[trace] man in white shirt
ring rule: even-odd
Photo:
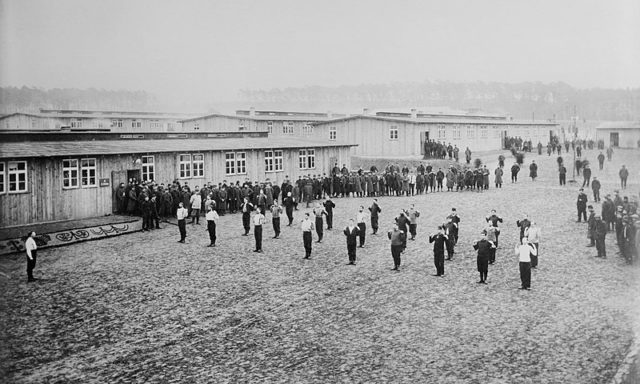
[[[530,244],[527,237],[522,237],[522,245],[516,245],[515,250],[515,254],[519,256],[519,264],[520,274],[522,285],[520,289],[524,289],[529,290],[531,282],[531,255],[537,255],[537,252],[534,246]]]
[[[180,233],[181,239],[177,242],[184,243],[185,243],[185,239],[187,235],[186,230],[186,219],[188,216],[188,210],[184,207],[184,203],[180,201],[179,206],[179,207],[176,214],[178,221],[178,225]]]
[[[536,225],[535,221],[532,221],[529,228],[525,232],[528,239],[529,243],[535,247],[536,253],[535,255],[531,254],[531,268],[536,268],[538,264],[539,250],[539,244],[541,232],[540,228]]]
[[[37,245],[35,241],[36,232],[31,232],[28,237],[25,241],[25,249],[27,257],[27,268],[28,282],[32,282],[38,280],[33,277],[33,270],[36,266],[37,252]]]
[[[215,210],[214,210],[212,205],[208,205],[208,210],[206,214],[207,225],[207,229],[209,233],[210,241],[210,245],[207,247],[215,247],[216,237],[216,226],[219,216]]]
[[[314,225],[310,218],[310,215],[307,211],[304,218],[301,223],[301,228],[303,235],[303,242],[305,250],[305,255],[304,259],[309,259],[311,254],[312,248],[312,232],[314,228]]]
[[[265,222],[265,218],[261,211],[261,207],[256,209],[256,213],[253,218],[255,243],[256,245],[254,252],[261,253],[263,252],[262,247],[262,226]]]

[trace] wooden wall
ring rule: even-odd
[[[27,159],[28,175],[27,174],[28,192],[15,194],[0,194],[0,227],[5,227],[36,223],[87,218],[111,214],[113,210],[113,197],[117,184],[117,180],[112,180],[112,172],[125,172],[129,170],[141,170],[141,166],[135,163],[136,158],[145,155],[154,155],[156,183],[169,184],[178,177],[179,167],[178,155],[189,152],[173,152],[175,153],[104,156],[90,156],[96,158],[97,187],[63,189],[62,170],[62,158],[47,158]],[[225,175],[225,153],[220,151],[204,152],[204,178],[179,179],[191,186],[201,186],[208,182],[218,183],[225,180],[229,183],[239,181],[244,182],[247,178],[251,181],[263,181],[268,178],[273,182],[281,183],[287,175],[292,181],[306,174],[316,175],[329,174],[332,166],[330,159],[335,158],[339,164],[345,164],[350,168],[350,156],[349,147],[315,147],[315,169],[307,170],[299,170],[298,149],[285,149],[283,155],[283,172],[265,172],[264,157],[264,150],[247,151],[247,173],[240,175]],[[99,179],[109,179],[109,185],[104,187],[100,186]]]

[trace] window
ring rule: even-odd
[[[82,120],[78,119],[71,119],[71,128],[82,128]]]
[[[191,155],[185,154],[179,156],[179,177],[182,178],[191,178]]]
[[[150,124],[150,129],[155,130],[161,130],[162,128],[162,123],[158,121],[151,121]]]
[[[27,192],[27,161],[15,161],[8,163],[8,175],[9,193]]]
[[[204,177],[204,155],[202,154],[194,154],[192,157],[192,161],[193,177],[197,178],[201,178]]]
[[[493,127],[494,131],[494,136],[495,138],[499,138],[501,137],[501,133],[500,128],[499,126],[495,126]]]
[[[276,150],[274,151],[265,151],[265,172],[274,172],[283,170],[283,150]]]
[[[246,125],[244,120],[240,120],[239,123],[238,129],[239,131],[243,131],[246,130]]]
[[[274,171],[283,171],[283,151],[281,150],[275,150],[274,153]]]
[[[396,126],[391,126],[389,129],[389,139],[392,140],[398,140],[398,127]]]
[[[315,167],[315,150],[313,149],[303,149],[299,150],[299,168],[302,169],[314,169]]]
[[[268,134],[272,134],[273,132],[273,121],[268,121],[267,124],[267,128]]]
[[[154,156],[142,156],[142,179],[147,181],[151,180],[155,180],[155,169]]]
[[[142,124],[142,122],[141,121],[133,120],[131,123],[131,127],[134,128],[141,128]]]
[[[471,139],[475,138],[475,127],[471,126],[467,126],[467,137]]]
[[[313,126],[312,126],[308,123],[304,123],[303,128],[302,126],[303,134],[304,135],[309,135],[313,133]]]
[[[225,154],[225,172],[227,175],[242,174],[246,174],[246,152],[229,152]]]
[[[5,163],[4,162],[0,162],[0,194],[2,194],[6,192],[5,169]]]
[[[96,158],[86,158],[81,160],[81,179],[83,187],[93,187],[97,186],[96,177]]]
[[[460,139],[461,137],[461,130],[459,125],[454,125],[452,130],[453,138],[454,139]]]
[[[293,122],[289,122],[291,121],[287,122],[284,122],[283,125],[283,134],[293,134],[294,132],[294,126]]]
[[[167,123],[167,130],[170,131],[174,131],[175,127],[174,129],[174,123]]]
[[[484,126],[484,125],[480,127],[480,137],[485,139],[488,138],[488,130],[487,126]]]
[[[337,136],[337,131],[336,127],[330,127],[329,130],[329,140],[336,140]]]
[[[123,128],[123,120],[112,120],[111,127]]]
[[[63,165],[63,189],[79,188],[79,183],[78,160],[76,159],[64,159],[62,163]]]
[[[446,137],[446,129],[445,125],[441,124],[442,125],[438,125],[438,138],[441,139],[445,139]]]

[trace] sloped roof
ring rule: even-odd
[[[640,121],[620,121],[616,122],[605,122],[597,126],[596,129],[640,129]]]
[[[415,124],[447,124],[490,125],[547,125],[554,126],[559,124],[554,122],[536,121],[508,120],[497,120],[489,118],[485,120],[476,118],[472,119],[466,119],[462,118],[458,119],[444,118],[414,118],[388,117],[372,115],[355,115],[351,116],[313,123],[313,125],[333,124],[339,122],[360,119],[364,119]]]
[[[0,142],[0,158],[23,158],[73,156],[93,156],[144,153],[151,153],[213,151],[242,150],[310,148],[356,146],[355,144],[333,141],[323,141],[299,138],[246,138],[242,139],[218,138],[214,139],[181,139],[141,140],[111,140],[89,141],[59,141],[29,142],[12,142],[6,143]]]

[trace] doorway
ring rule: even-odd
[[[619,133],[617,132],[611,132],[610,135],[610,146],[615,147],[619,147]]]
[[[429,131],[425,131],[420,133],[420,140],[421,148],[420,152],[423,157],[426,153],[427,152],[425,143],[426,144],[429,140]]]

